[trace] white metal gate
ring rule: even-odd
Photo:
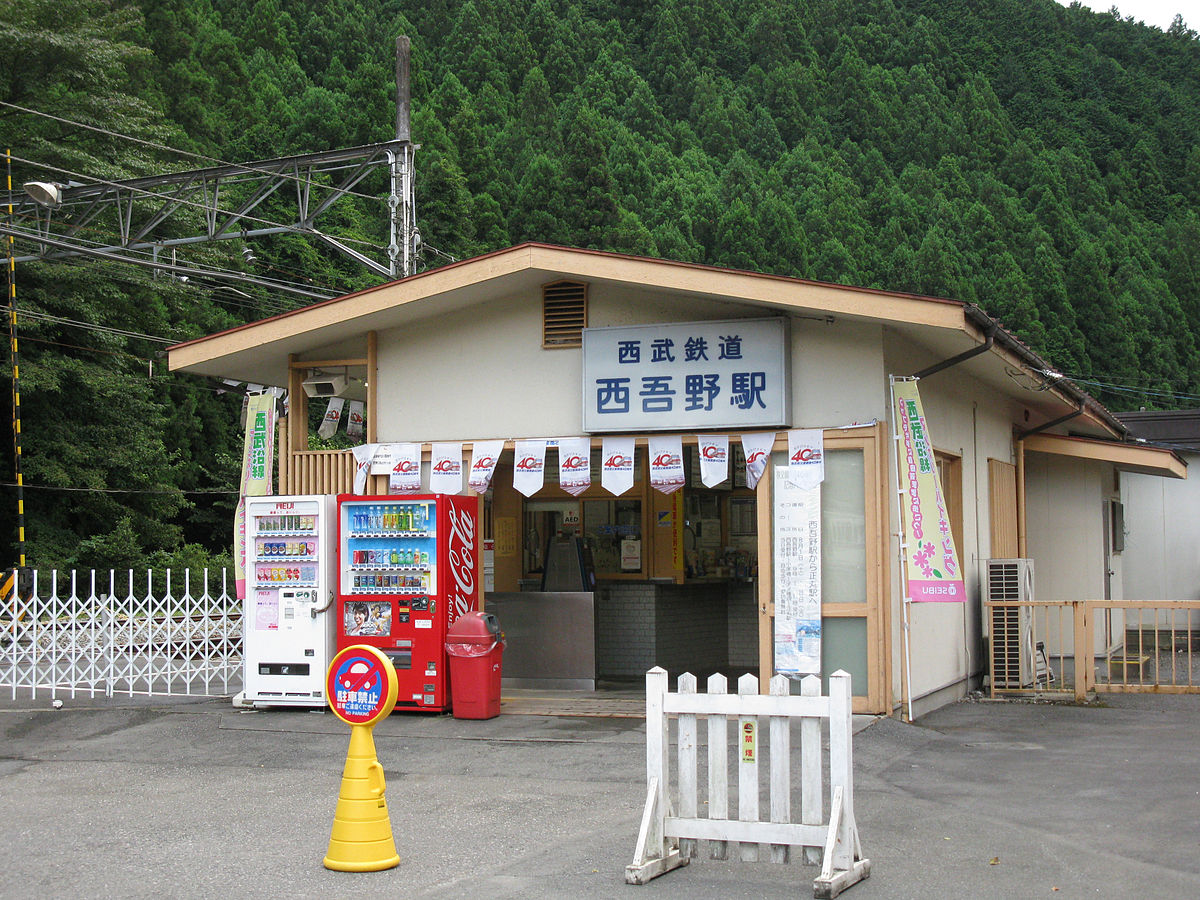
[[[169,570],[158,574],[146,570],[143,590],[140,573],[92,572],[51,573],[46,585],[35,575],[28,597],[14,588],[5,594],[0,611],[0,689],[36,698],[40,690],[55,696],[173,695],[228,696],[240,689],[242,677],[242,603],[231,590],[227,569],[211,579],[207,568],[194,584],[191,571],[183,571],[182,586]]]

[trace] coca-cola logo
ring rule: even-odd
[[[476,564],[474,553],[476,526],[476,517],[467,509],[450,506],[447,511],[450,524],[450,534],[448,544],[448,559],[453,582],[449,600],[448,617],[451,624],[461,615],[471,610],[474,605],[476,578],[475,572]]]
[[[632,465],[632,458],[626,457],[622,454],[615,454],[607,459],[604,463],[604,467],[608,469],[615,469],[624,468]]]
[[[409,474],[417,470],[417,464],[411,460],[402,460],[395,465],[393,471],[398,474]]]
[[[496,464],[496,459],[492,457],[481,457],[474,462],[472,468],[473,471],[481,471],[490,469]]]
[[[767,452],[759,450],[760,451],[755,451],[747,456],[746,461],[747,465],[754,465],[764,460]]]
[[[678,466],[680,462],[680,457],[669,452],[665,452],[660,454],[653,460],[652,465],[657,468],[665,468]]]
[[[812,448],[802,448],[790,458],[791,462],[799,463],[820,462],[822,458],[822,451]]]
[[[724,461],[728,457],[725,449],[716,445],[705,445],[702,449],[702,455],[705,459],[715,461]]]
[[[564,471],[576,471],[586,468],[590,465],[590,461],[587,457],[573,456],[562,460],[560,467]]]
[[[441,459],[432,468],[433,471],[440,473],[455,473],[460,471],[461,463],[451,459]]]
[[[516,463],[515,468],[522,471],[539,471],[543,469],[544,461],[535,456],[526,456]]]

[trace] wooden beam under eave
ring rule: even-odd
[[[303,389],[304,369],[292,367],[297,358],[295,354],[290,354],[289,359],[288,390],[289,404],[288,424],[289,428],[288,453],[292,454],[308,449],[308,399]]]

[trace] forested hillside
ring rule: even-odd
[[[532,239],[948,297],[978,303],[1114,409],[1200,405],[1200,40],[1180,22],[1169,33],[1046,0],[423,0],[0,0],[0,129],[12,155],[12,181],[122,178],[383,141],[394,135],[394,37],[411,36],[419,223],[432,265]],[[167,374],[158,355],[165,345],[299,304],[258,288],[228,289],[92,259],[21,264],[17,274],[28,550],[31,564],[123,566],[199,560],[226,547],[237,479],[239,397],[201,380]],[[255,241],[255,267],[340,291],[366,287],[379,279],[299,235]],[[378,180],[337,206],[326,231],[381,247],[387,243],[385,186]],[[190,248],[187,257],[237,269],[251,265],[238,241]],[[6,544],[15,538],[11,448],[5,448],[1,513]]]

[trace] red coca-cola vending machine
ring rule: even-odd
[[[478,609],[481,564],[478,498],[440,494],[371,496],[345,495],[338,496],[338,569],[337,650],[359,643],[377,647],[393,661],[400,682],[396,709],[445,710],[451,707],[448,660],[445,650],[446,631],[462,613]]]

